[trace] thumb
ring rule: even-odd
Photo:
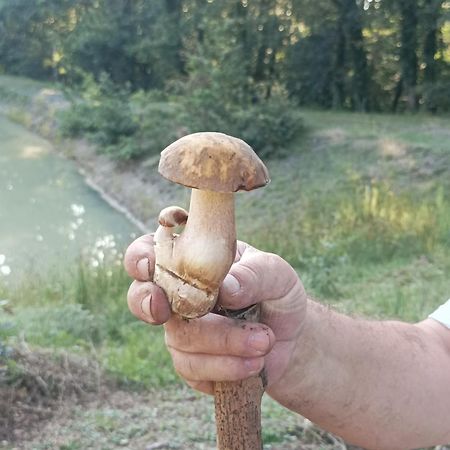
[[[295,271],[287,262],[277,255],[253,250],[245,252],[239,261],[233,264],[221,287],[219,295],[219,304],[225,308],[234,310],[244,308],[257,303],[278,300],[284,298],[296,287],[303,287]]]
[[[284,260],[277,255],[253,250],[243,254],[239,262],[234,263],[219,292],[219,304],[225,308],[234,310],[245,308],[257,303],[262,303],[260,322],[270,326],[279,341],[289,341],[295,338],[301,328],[306,312],[307,296],[302,283],[294,269]]]

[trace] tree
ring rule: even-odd
[[[338,108],[348,108],[361,111],[369,110],[371,106],[370,76],[363,36],[363,17],[359,7],[355,0],[335,0],[331,2],[301,0],[295,3],[295,12],[297,20],[304,24],[307,32],[300,35],[292,50],[288,55],[287,67],[299,74],[299,82],[294,81],[292,75],[288,75],[288,88],[291,94],[297,96],[300,102],[308,104],[313,98],[313,103],[320,102],[322,106]]]
[[[352,75],[350,76],[351,80],[350,95],[353,110],[364,111],[370,109],[370,82],[366,52],[364,47],[362,14],[355,0],[333,0],[338,11],[339,21],[338,26],[342,28],[343,32],[341,39],[345,38],[346,47]],[[344,43],[340,43],[342,47],[340,51],[344,51]]]
[[[417,84],[418,68],[418,59],[417,55],[418,41],[418,4],[417,0],[397,0],[397,5],[399,9],[401,18],[400,27],[400,78],[397,85],[392,106],[393,111],[397,110],[399,100],[403,94],[406,98],[407,108],[411,111],[416,110],[418,105],[416,88]]]

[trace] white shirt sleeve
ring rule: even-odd
[[[445,326],[450,329],[450,298],[447,302],[442,305],[435,311],[431,314],[430,313],[429,318],[431,318],[441,323]]]

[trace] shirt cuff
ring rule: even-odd
[[[447,302],[442,305],[435,311],[431,314],[428,317],[433,319],[439,322],[445,326],[450,329],[450,298]]]

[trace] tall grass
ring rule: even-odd
[[[31,275],[18,286],[10,287],[0,284],[0,291],[7,302],[8,313],[5,308],[0,314],[0,337],[4,345],[7,340],[10,345],[24,340],[28,345],[50,348],[66,348],[73,352],[87,353],[99,359],[106,371],[113,375],[123,384],[137,386],[157,386],[178,381],[173,371],[169,355],[165,348],[163,330],[159,327],[151,327],[137,321],[128,310],[126,303],[126,295],[130,281],[117,257],[109,257],[99,264],[92,265],[92,259],[81,257],[64,275],[57,271],[53,276]]]
[[[448,270],[450,243],[450,198],[446,189],[447,181],[438,167],[439,176],[426,179],[410,174],[407,184],[404,177],[398,162],[390,159],[374,158],[379,143],[371,137],[365,144],[366,162],[355,157],[356,150],[351,149],[352,135],[344,143],[330,144],[330,150],[319,158],[316,152],[303,151],[283,164],[272,164],[273,182],[264,193],[240,197],[238,211],[239,237],[262,249],[279,254],[297,269],[309,292],[343,310],[378,317],[395,317],[406,320],[420,320],[448,297],[448,285],[445,274]],[[424,164],[417,156],[434,154],[434,146],[426,152],[415,153],[417,168]],[[408,274],[411,283],[404,284],[404,273]],[[438,140],[436,153],[441,151]]]

